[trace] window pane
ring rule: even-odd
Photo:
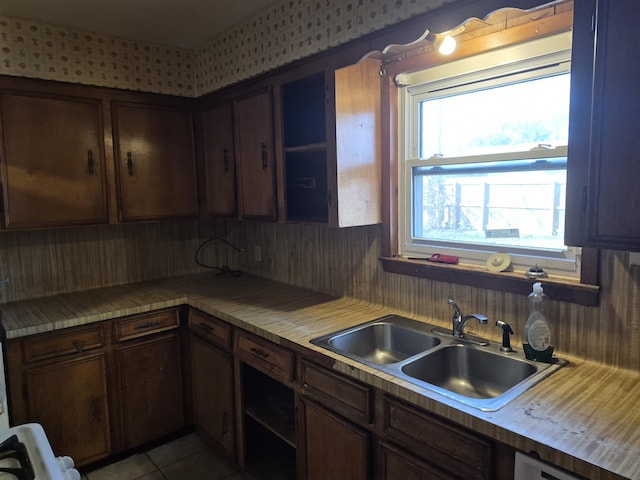
[[[508,85],[483,89],[457,94],[444,91],[448,96],[420,101],[420,158],[429,158],[435,155],[453,157],[513,151],[526,151],[541,144],[548,144],[552,146],[567,145],[570,75],[567,73]]]
[[[564,225],[566,170],[521,171],[513,172],[430,174],[416,166],[413,170],[414,201],[413,208],[413,236],[417,239],[481,245],[506,246],[564,251]]]

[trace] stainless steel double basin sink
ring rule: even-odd
[[[442,335],[442,328],[400,316],[391,315],[313,339],[312,343],[395,376],[414,385],[440,394],[469,406],[485,411],[495,411],[564,365],[566,361],[558,360],[552,364],[542,363],[525,360],[520,353],[503,353],[497,345],[478,346],[449,335]]]

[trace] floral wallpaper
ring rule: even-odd
[[[65,28],[36,21],[0,16],[0,74],[29,77],[184,96],[199,96],[274,68],[338,45],[397,22],[441,6],[456,0],[281,0],[273,6],[195,50],[176,48]]]
[[[196,88],[199,94],[203,94],[285,64],[342,44],[366,34],[454,1],[447,0],[284,0],[231,31],[213,40],[196,52],[197,72]]]
[[[83,32],[33,21],[0,16],[0,74],[31,77],[85,84],[188,96],[195,95],[194,51],[144,43],[87,32]]]

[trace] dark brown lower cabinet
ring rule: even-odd
[[[44,428],[56,455],[71,455],[78,466],[82,466],[105,458],[112,453],[111,435],[113,427],[110,415],[110,400],[107,381],[108,357],[105,346],[106,325],[100,323],[10,340],[5,343],[10,421],[12,425],[34,422],[40,423]]]
[[[306,450],[305,454],[306,476],[307,480],[323,480],[330,479],[353,480],[370,480],[370,462],[371,434],[363,429],[309,399],[302,397],[301,404],[303,411]]]
[[[83,465],[105,457],[110,453],[110,436],[107,397],[107,387],[105,379],[105,353],[97,353],[26,370],[25,375],[26,402],[28,411],[26,421],[39,423],[43,425],[56,455],[72,455],[76,464]]]
[[[120,382],[120,396],[122,405],[124,444],[126,448],[138,446],[167,434],[175,432],[184,427],[180,334],[175,332],[167,334],[158,334],[123,344],[116,352]]]
[[[296,418],[296,405],[297,399],[296,386],[293,380],[295,376],[295,354],[288,349],[245,331],[236,328],[234,338],[234,351],[237,369],[236,385],[240,402],[238,421],[240,435],[239,450],[240,463],[257,477],[266,480],[298,479],[298,444]]]
[[[384,393],[367,384],[331,369],[320,359],[321,365],[303,358],[297,361],[293,350],[259,337],[197,310],[190,310],[188,346],[183,352],[180,309],[173,308],[6,341],[12,423],[42,422],[57,455],[71,455],[81,467],[181,430],[185,426],[184,389],[190,386],[194,424],[204,437],[244,468],[264,480],[415,480],[513,480],[513,449]],[[183,383],[183,371],[188,371],[190,375]],[[183,362],[188,362],[190,368],[183,370]]]
[[[297,478],[297,440],[295,414],[295,394],[294,390],[268,375],[246,364],[241,363],[242,407],[241,419],[243,436],[242,448],[243,452],[241,462],[246,469],[258,478],[265,480],[293,480]]]
[[[235,438],[233,367],[233,361],[230,354],[212,345],[195,335],[191,335],[190,346],[190,353],[193,395],[194,422],[199,431],[208,439],[214,442],[221,447],[226,455],[231,458],[235,458]]]
[[[388,396],[384,396],[381,421],[383,435],[386,440],[392,441],[406,451],[414,454],[430,466],[442,472],[438,478],[465,480],[496,480],[495,470],[495,442],[471,431],[457,426],[441,418]]]

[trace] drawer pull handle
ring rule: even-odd
[[[269,355],[269,353],[255,347],[252,347],[250,350],[253,354],[259,357],[264,359],[268,357]]]
[[[78,353],[82,353],[84,349],[84,342],[77,340],[72,344]]]
[[[207,333],[212,333],[214,329],[212,326],[206,323],[199,323],[195,325]]]
[[[162,325],[162,322],[160,321],[157,321],[153,322],[148,322],[144,324],[139,325],[135,327],[136,330],[140,330],[147,329],[155,327]]]

